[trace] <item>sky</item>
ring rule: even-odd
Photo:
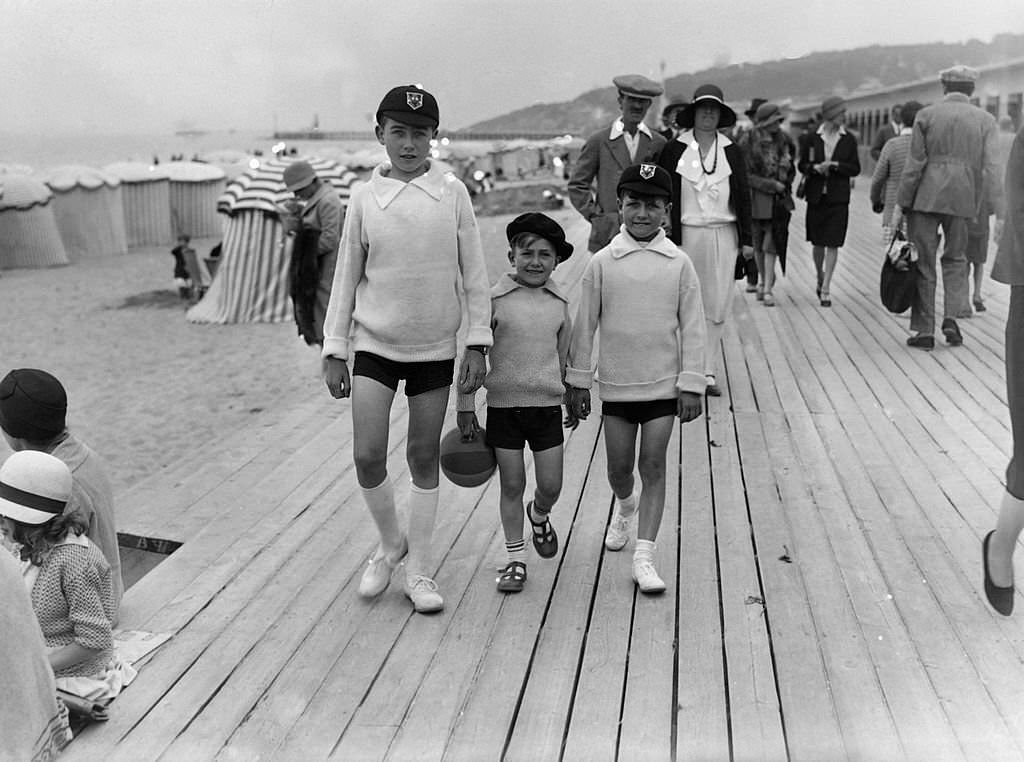
[[[610,85],[612,76],[624,73],[671,76],[723,63],[753,62],[870,45],[990,39],[999,32],[1024,33],[1020,0],[982,0],[969,7],[946,0],[747,0],[724,2],[571,0],[0,0],[0,52],[7,60],[0,82],[0,131],[62,134],[81,131],[110,133],[161,132],[187,127],[201,129],[302,129],[318,118],[322,129],[369,129],[378,101],[391,86],[417,82],[438,96],[443,127],[455,129],[539,102],[567,101],[586,91]]]

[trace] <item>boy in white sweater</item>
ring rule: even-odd
[[[488,283],[479,232],[467,189],[457,178],[429,161],[430,141],[436,136],[440,113],[434,95],[411,85],[393,88],[384,97],[376,113],[376,135],[390,159],[375,169],[369,182],[353,192],[344,225],[333,286],[325,320],[323,353],[325,382],[334,398],[352,397],[353,453],[357,478],[381,539],[362,577],[358,593],[371,598],[386,590],[393,570],[407,555],[404,590],[418,613],[437,612],[444,604],[434,579],[430,545],[437,512],[440,435],[454,373],[457,337],[464,299],[468,317],[467,349],[458,375],[459,392],[474,393],[487,373],[484,356],[491,341]],[[386,474],[390,411],[399,381],[404,379],[409,409],[407,460],[411,477],[407,532],[399,526],[392,483]],[[354,355],[351,379],[348,364],[350,352]]]
[[[600,328],[600,348],[597,372],[605,430],[608,476],[617,504],[606,533],[605,547],[618,551],[627,543],[638,511],[639,523],[631,576],[643,593],[663,593],[665,585],[654,567],[655,543],[665,503],[666,452],[676,416],[685,423],[700,416],[706,381],[704,377],[705,329],[699,282],[690,258],[666,238],[662,225],[669,208],[672,187],[668,172],[654,164],[640,164],[625,169],[617,186],[623,227],[607,247],[597,252],[588,264],[583,277],[581,300],[570,346],[566,381],[573,389],[571,403],[577,417],[586,418],[590,410],[590,390],[595,372],[592,363],[594,333]],[[638,429],[640,434],[639,467],[642,489],[638,499],[634,492],[634,470]]]
[[[497,590],[508,593],[521,592],[527,577],[523,501],[526,485],[524,447],[528,443],[533,453],[536,484],[534,498],[526,505],[535,550],[543,559],[555,556],[559,543],[548,516],[561,491],[563,458],[562,405],[565,394],[564,371],[571,330],[568,301],[550,277],[554,269],[574,252],[560,225],[544,214],[531,212],[518,216],[505,228],[510,247],[508,258],[516,271],[503,275],[491,290],[493,346],[489,371],[483,384],[487,391],[486,443],[495,449],[500,481],[500,510],[508,561],[497,582]],[[479,427],[475,413],[475,396],[467,393],[458,398],[458,424],[465,440],[473,440]],[[575,428],[578,421],[570,416],[565,425]]]

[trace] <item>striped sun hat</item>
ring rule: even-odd
[[[12,454],[0,467],[0,515],[24,524],[41,525],[62,514],[71,496],[72,488],[72,475],[70,469],[59,459],[42,451],[24,450]]]

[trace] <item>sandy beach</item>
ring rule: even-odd
[[[63,381],[69,396],[68,427],[105,457],[118,493],[164,466],[179,460],[197,446],[261,419],[273,420],[291,401],[327,393],[320,380],[318,354],[298,340],[293,323],[208,325],[190,324],[185,317],[186,306],[173,289],[170,247],[132,249],[127,255],[85,260],[63,268],[0,271],[0,375],[17,366],[47,369]],[[506,266],[504,228],[510,216],[481,217],[480,225],[492,281]],[[550,214],[563,223],[582,222],[570,207]],[[206,253],[217,241],[210,239],[193,241],[196,250]],[[6,443],[0,440],[0,459],[9,453]]]

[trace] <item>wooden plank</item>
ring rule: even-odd
[[[677,710],[675,736],[675,757],[680,760],[729,759],[731,755],[728,721],[728,701],[723,646],[723,630],[721,616],[708,432],[706,419],[682,427],[682,460],[680,494],[681,512],[679,579],[677,673]]]
[[[713,445],[710,449],[717,550],[719,561],[719,584],[724,632],[724,655],[727,672],[732,753],[740,759],[783,759],[786,753],[779,701],[773,670],[773,663],[765,617],[765,593],[762,587],[744,492],[733,423],[724,403],[709,406],[708,435]]]
[[[591,604],[603,547],[603,538],[611,508],[611,495],[606,478],[606,458],[603,440],[600,436],[574,525],[572,541],[565,551],[546,619],[535,644],[528,679],[519,697],[520,702],[508,739],[504,760],[557,759],[571,718],[579,665],[586,651],[588,628],[593,614]],[[584,426],[600,427],[600,419],[595,415]]]
[[[676,426],[669,444],[666,480],[666,510],[658,536],[658,566],[668,586],[665,596],[651,597],[636,593],[618,745],[618,760],[634,760],[670,759],[674,746],[674,731],[677,708],[675,679],[676,645],[678,638],[679,563],[681,452],[681,430]],[[699,420],[684,425],[700,426]]]
[[[494,590],[495,566],[489,563],[474,579],[471,588],[487,601],[486,608],[497,602],[498,611],[488,623],[486,642],[479,644],[479,650],[467,648],[467,639],[446,638],[449,647],[435,658],[389,752],[390,759],[400,760],[421,757],[431,759],[445,758],[451,760],[496,759],[500,757],[515,716],[520,692],[529,678],[533,647],[545,620],[566,548],[576,540],[574,518],[581,507],[581,499],[587,478],[603,478],[603,474],[593,474],[590,466],[600,426],[583,425],[569,436],[566,446],[563,491],[551,517],[560,539],[560,555],[550,561],[531,557],[526,590],[514,596],[499,594]],[[458,675],[472,668],[472,677],[458,693],[459,703],[452,714],[454,727],[441,747],[422,743],[423,734],[420,729],[436,723],[435,703],[439,694],[450,692],[452,674]],[[504,557],[503,536],[499,528],[490,549],[490,558]],[[468,599],[460,604],[464,609],[473,610],[474,606]]]

